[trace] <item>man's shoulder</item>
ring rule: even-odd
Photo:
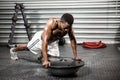
[[[50,25],[52,25],[56,26],[58,21],[61,19],[58,18],[49,18],[48,22],[46,22]]]
[[[60,20],[59,18],[55,18],[53,17],[48,19],[51,21],[55,21]]]
[[[50,24],[54,22],[55,20],[55,18],[49,18],[48,20],[48,24],[49,22]]]
[[[54,29],[55,28],[57,24],[57,19],[59,18],[49,18],[48,22],[47,23],[47,27],[45,28],[49,29],[47,28],[51,29],[49,28]]]

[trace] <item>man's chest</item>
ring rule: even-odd
[[[51,36],[52,37],[60,37],[60,38],[66,35],[67,33],[68,32],[58,29],[56,29],[52,31]]]
[[[62,31],[58,29],[56,29],[52,31],[51,36],[49,42],[53,42],[60,39],[68,33],[63,31]]]

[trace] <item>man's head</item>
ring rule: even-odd
[[[68,13],[66,13],[62,15],[61,20],[66,22],[70,25],[72,25],[74,21],[74,19],[72,15]]]

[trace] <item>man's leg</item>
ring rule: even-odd
[[[47,54],[49,58],[51,57],[58,58],[60,55],[58,43],[58,41],[56,41],[48,45],[48,49]],[[38,62],[42,63],[43,60],[43,56],[41,55],[43,55],[41,51],[40,57],[38,54]]]
[[[19,44],[15,47],[10,49],[10,53],[12,61],[13,60],[17,60],[18,59],[17,55],[17,51],[19,51],[28,50],[27,45],[28,44]]]
[[[48,45],[48,56],[51,57],[59,57],[60,55],[58,43],[58,41],[56,41]]]
[[[27,48],[27,44],[18,44],[17,47],[15,47],[13,51],[15,51],[16,52],[17,51],[21,51],[29,49]]]

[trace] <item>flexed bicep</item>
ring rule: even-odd
[[[50,39],[52,30],[51,26],[52,28],[52,24],[50,23],[53,23],[49,20],[46,24],[46,25],[43,32],[42,39],[44,45],[49,43],[48,42]]]

